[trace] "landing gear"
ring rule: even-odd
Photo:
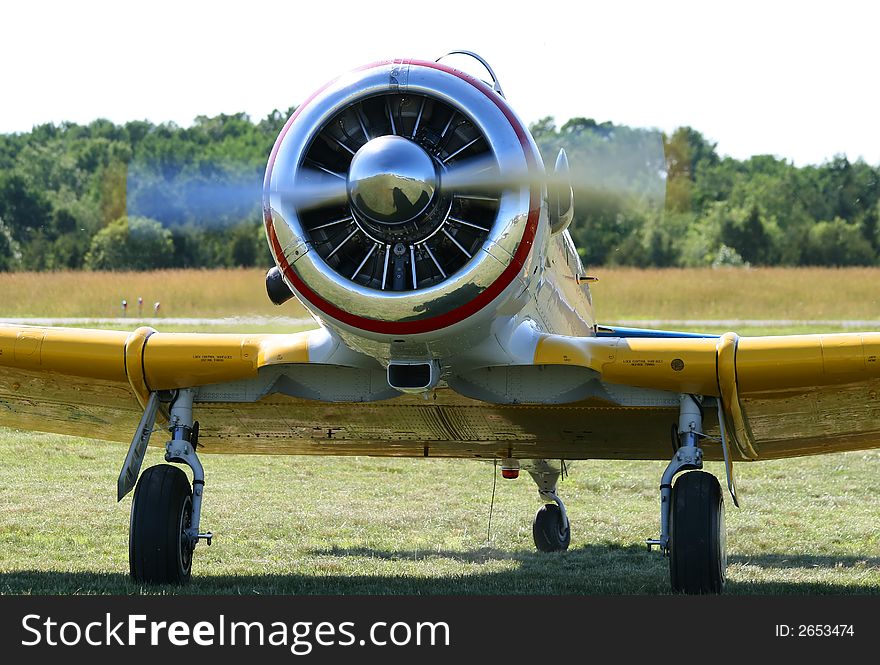
[[[130,574],[134,581],[144,583],[162,583],[183,584],[189,581],[191,574],[193,547],[187,532],[192,523],[192,491],[186,475],[180,468],[165,464],[151,467],[143,473],[137,484],[131,511],[129,550]]]
[[[692,594],[719,594],[723,589],[726,573],[726,544],[723,499],[719,483],[713,475],[702,471],[703,457],[700,440],[704,435],[702,431],[702,406],[700,397],[683,394],[681,398],[678,432],[680,446],[664,472],[661,482],[661,538],[647,541],[648,547],[658,546],[662,553],[670,558],[670,579],[673,592]],[[690,471],[679,478],[673,487],[673,478],[682,471]]]
[[[570,524],[564,504],[557,494],[557,483],[562,471],[562,463],[545,460],[531,460],[526,463],[528,471],[537,485],[540,497],[546,503],[537,512],[533,522],[532,532],[535,545],[538,550],[544,552],[564,551],[568,549],[570,542]]]
[[[711,474],[701,471],[695,471],[681,475],[672,489],[669,554],[671,586],[674,592],[692,594],[720,594],[725,583],[726,567],[726,544],[723,495],[718,480]]]
[[[129,550],[130,573],[133,580],[140,583],[183,584],[190,580],[193,553],[199,540],[205,540],[211,545],[212,533],[199,533],[200,514],[204,483],[204,471],[196,453],[198,442],[198,423],[193,421],[192,410],[194,390],[178,390],[170,404],[170,430],[173,437],[166,444],[165,461],[189,465],[193,478],[191,487],[186,475],[180,468],[166,464],[151,467],[145,471],[137,482],[131,512]],[[120,492],[130,487],[130,481],[137,476],[143,456],[145,427],[140,427],[120,478]]]
[[[564,517],[562,512],[558,505],[550,503],[545,505],[537,511],[533,524],[533,537],[537,550],[545,552],[565,551],[570,543],[570,525]]]

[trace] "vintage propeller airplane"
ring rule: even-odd
[[[200,521],[205,479],[200,453],[246,453],[453,457],[500,461],[506,478],[528,470],[543,502],[532,523],[535,546],[542,551],[565,550],[570,542],[570,523],[556,487],[566,459],[669,459],[671,426],[674,452],[660,483],[660,536],[647,542],[668,556],[673,591],[717,594],[725,584],[724,494],[716,477],[701,470],[705,459],[724,460],[729,491],[736,503],[733,463],[859,449],[880,445],[880,333],[758,337],[718,336],[608,327],[594,321],[588,278],[567,229],[574,211],[564,152],[548,176],[532,137],[508,104],[489,65],[490,84],[436,61],[398,60],[367,65],[330,82],[301,104],[280,133],[269,158],[264,180],[263,221],[276,265],[267,276],[267,291],[277,305],[295,296],[321,324],[315,329],[292,334],[166,334],[144,327],[132,332],[8,326],[0,328],[0,421],[3,425],[123,441],[135,433],[119,479],[119,499],[136,486],[130,521],[130,573],[137,581],[182,583],[190,579],[193,552],[200,540],[212,541]],[[178,465],[164,464],[139,471],[149,443],[166,447],[165,461],[192,468],[192,482]]]

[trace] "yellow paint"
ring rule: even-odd
[[[16,367],[21,369],[40,370],[60,374],[114,381],[125,381],[126,377],[123,351],[127,333],[111,331],[58,328],[45,328],[21,326],[0,326],[0,366]]]
[[[280,364],[309,363],[309,338],[312,331],[303,331],[295,334],[267,336],[260,341],[257,360],[258,367]]]
[[[594,370],[604,382],[721,397],[735,457],[745,459],[770,458],[880,446],[880,333],[740,338],[731,332],[719,338],[581,338],[547,335],[540,340],[533,359],[536,364],[574,365]],[[128,438],[138,414],[135,394],[142,407],[151,391],[231,382],[255,377],[262,366],[309,363],[309,331],[290,335],[163,334],[144,327],[132,333],[77,329],[0,326],[0,401],[4,423],[55,431],[89,431],[95,436]],[[305,400],[296,409],[310,404],[318,411],[301,423],[304,448],[315,445],[309,437],[339,416],[338,407]],[[396,423],[424,404],[420,401],[400,413],[392,409],[371,414],[369,426],[397,433]],[[543,448],[529,437],[517,445],[534,446],[534,456],[578,457],[583,452],[574,441],[558,449]],[[615,430],[627,424],[627,411],[605,405],[593,413],[597,424],[619,417]],[[391,440],[396,434],[379,434],[367,444],[350,451],[398,451]],[[514,410],[504,428],[532,422],[535,406],[528,406],[527,417]],[[605,454],[612,455],[629,444],[609,434]],[[543,406],[540,417],[560,418],[559,412]],[[653,456],[656,451],[631,448],[627,454]],[[291,415],[287,413],[278,427],[289,428]],[[659,418],[668,418],[668,413],[648,410]],[[266,418],[278,417],[276,411],[268,407]],[[240,445],[245,451],[251,444],[246,436]],[[600,454],[591,447],[588,457]],[[232,407],[224,404],[218,414]],[[223,420],[217,415],[213,427]]]
[[[571,364],[590,368],[598,372],[604,381],[641,387],[718,396],[716,373],[716,340],[711,338],[578,338],[548,335],[538,342],[534,358],[535,364]]]
[[[278,364],[308,363],[308,331],[294,334],[255,335],[182,333],[156,333],[152,328],[142,327],[132,333],[96,330],[18,326],[0,326],[0,367],[50,372],[55,374],[128,383],[141,405],[145,405],[150,391],[188,387],[246,379],[255,376],[260,367]]]
[[[741,338],[737,349],[736,366],[740,390],[743,395],[754,392],[835,385],[857,382],[880,376],[880,333],[843,333],[839,334]]]
[[[259,367],[275,364],[308,363],[308,331],[291,335],[255,335],[184,333],[156,334],[151,337],[144,351],[144,362],[147,383],[152,390],[162,390],[236,381],[255,377]]]
[[[150,390],[146,383],[142,361],[143,351],[149,337],[156,332],[153,328],[145,326],[139,328],[129,335],[125,342],[124,352],[125,356],[127,377],[130,385],[141,407],[145,408],[149,398]]]
[[[151,390],[171,389],[234,381],[253,377],[257,374],[256,351],[240,335],[224,334],[157,333],[150,338],[144,350],[143,361],[146,381]]]
[[[859,333],[741,338],[730,332],[718,339],[669,338],[575,338],[547,335],[538,345],[535,355],[536,364],[574,364],[595,370],[606,382],[664,390],[720,396],[732,441],[743,459],[757,459],[764,443],[773,457],[812,452],[822,438],[816,434],[825,430],[830,451],[854,445],[856,441],[880,442],[880,423],[875,416],[860,416],[859,403],[866,406],[873,398],[867,387],[880,381],[880,333]],[[749,416],[752,409],[762,422],[758,436]],[[833,419],[840,427],[830,428],[829,415],[840,412]],[[785,422],[774,423],[772,414],[775,409]],[[857,400],[852,395],[861,385],[864,395]],[[784,426],[796,422],[795,431]],[[676,359],[679,370],[672,369]]]
[[[793,456],[818,452],[833,452],[845,449],[865,449],[880,446],[880,378],[851,384],[824,386],[757,393],[741,397],[741,402],[762,459],[783,456]]]
[[[716,346],[717,360],[717,375],[720,396],[727,426],[725,431],[744,459],[756,459],[758,454],[754,447],[753,438],[747,424],[739,398],[737,379],[736,357],[738,345],[740,338],[734,333],[730,332],[721,336]]]

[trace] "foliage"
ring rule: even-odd
[[[271,260],[265,240],[261,238],[260,199],[262,171],[275,138],[292,110],[274,112],[255,124],[244,114],[197,117],[191,127],[135,121],[120,126],[101,119],[84,126],[70,123],[40,125],[28,133],[0,135],[0,217],[5,221],[0,234],[0,269],[53,270],[73,268],[120,269],[123,257],[134,262],[128,268],[179,267],[231,267],[239,265],[269,265]],[[138,220],[136,234],[125,234],[119,219],[150,218],[162,226],[161,251],[145,253],[136,250],[152,232]]]
[[[839,156],[822,165],[798,168],[784,159],[762,154],[743,161],[717,155],[714,144],[692,127],[680,127],[670,135],[576,118],[557,129],[552,118],[545,118],[531,126],[546,163],[552,164],[559,147],[565,147],[571,161],[575,193],[575,219],[569,229],[587,263],[650,266],[767,265],[876,265],[880,238],[880,168]]]
[[[832,222],[822,221],[812,226],[809,231],[807,245],[804,256],[804,262],[811,265],[832,265],[837,266],[864,265],[873,261],[876,255],[872,245],[863,235],[859,225],[850,223],[836,216]]]
[[[90,248],[85,257],[85,267],[98,270],[142,270],[168,267],[172,256],[173,246],[171,233],[158,221],[141,217],[122,217],[102,229],[93,237]]]
[[[27,133],[0,135],[0,270],[54,270],[88,268],[118,268],[122,256],[129,256],[133,266],[195,268],[271,265],[260,221],[261,178],[272,144],[292,108],[253,122],[243,113],[196,118],[190,127],[135,121],[119,125],[101,119],[84,126],[72,123],[39,125]],[[880,168],[839,155],[824,164],[799,167],[777,157],[762,154],[743,161],[717,155],[715,143],[690,126],[669,134],[576,116],[559,127],[547,116],[530,127],[546,163],[551,169],[560,148],[566,149],[574,178],[575,218],[570,230],[587,264],[697,267],[741,262],[751,265],[875,265],[880,251]],[[132,253],[132,234],[124,237],[119,219],[149,218],[163,226],[158,253]]]
[[[21,254],[18,243],[13,236],[11,231],[0,217],[0,272],[12,270],[16,268],[21,258]]]

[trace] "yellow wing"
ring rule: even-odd
[[[730,438],[735,442],[740,457],[755,460],[880,447],[880,333],[745,337],[729,333],[717,338],[577,338],[547,335],[539,342],[535,357],[535,364],[571,364],[594,369],[605,382],[718,397],[722,402]]]
[[[202,387],[193,413],[201,424],[199,441],[202,452],[352,455],[374,455],[491,458],[515,455],[522,458],[599,458],[662,459],[668,457],[668,427],[676,417],[677,406],[624,407],[595,398],[560,404],[489,404],[442,388],[427,401],[422,395],[402,395],[388,388],[384,370],[377,364],[373,370],[326,363],[326,354],[309,358],[310,331],[289,335],[258,335],[159,333],[144,327],[132,333],[73,329],[0,326],[0,425],[126,442],[132,439],[150,391],[188,387]],[[312,364],[313,375],[330,376],[344,389],[330,396],[317,390],[250,392],[241,390],[261,374],[276,374],[306,380],[305,364]],[[365,392],[394,399],[345,398],[345,386],[366,386]],[[168,432],[157,431],[151,443],[164,446]],[[720,451],[707,451],[707,459],[719,459]],[[716,426],[711,414],[707,415],[707,428]]]
[[[677,417],[677,409],[668,405],[625,407],[593,397],[570,404],[489,404],[442,389],[427,403],[421,396],[405,395],[373,402],[356,400],[338,404],[315,397],[268,393],[250,400],[223,397],[225,386],[245,383],[276,364],[295,377],[309,362],[309,331],[288,335],[258,335],[159,333],[144,327],[132,333],[73,329],[0,326],[0,425],[129,442],[151,391],[200,386],[210,388],[195,410],[203,425],[202,443],[206,452],[252,452],[474,457],[666,459],[669,454],[668,427]],[[658,338],[541,336],[534,354],[534,365],[572,365],[593,369],[605,383],[720,397],[735,459],[764,459],[880,447],[880,333],[740,338],[730,332],[720,338]],[[361,382],[385,383],[379,366],[373,373],[327,364],[316,369],[324,375],[336,372],[340,383]],[[718,424],[709,411],[705,423],[707,434],[717,433]],[[708,447],[706,459],[720,459],[720,451]],[[163,444],[165,436],[160,432],[153,443]]]
[[[308,332],[285,335],[190,334],[186,333],[161,334],[146,326],[131,333],[111,331],[0,325],[0,425],[120,441],[130,441],[150,392],[242,380],[256,376],[260,368],[275,364],[308,363]]]

